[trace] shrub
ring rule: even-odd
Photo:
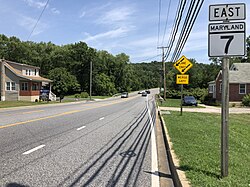
[[[245,106],[250,106],[250,94],[249,94],[245,96],[244,96],[242,100],[242,104]]]
[[[75,94],[74,97],[76,98],[80,98],[82,96],[79,94]]]
[[[219,106],[220,105],[216,100],[215,98],[212,98],[212,96],[207,95],[205,96],[202,98],[201,97],[201,102],[204,104],[214,106]]]
[[[90,95],[86,92],[81,92],[80,96],[81,94],[81,98],[88,98],[89,96]]]

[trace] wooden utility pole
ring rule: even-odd
[[[92,98],[91,99],[92,96],[92,59],[90,62],[90,101]]]
[[[169,47],[165,47],[161,46],[163,47],[157,47],[157,49],[162,49],[162,67],[163,75],[164,89],[164,100],[166,100],[166,73],[165,64],[164,57],[165,53],[164,55],[164,49],[168,48]]]
[[[228,57],[224,57],[222,63],[222,99],[221,118],[221,176],[224,177],[228,176],[228,135],[229,115],[229,59]]]

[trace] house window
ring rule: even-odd
[[[246,84],[239,84],[239,94],[246,94]]]
[[[15,82],[11,82],[11,90],[16,90],[16,87]]]
[[[26,75],[28,75],[28,69],[26,69]]]
[[[213,85],[209,85],[209,93],[213,93],[214,89],[213,91],[214,86]]]
[[[35,77],[37,74],[37,70],[35,68]]]
[[[32,90],[38,90],[38,84],[37,83],[33,83],[32,86]]]
[[[15,83],[16,82],[6,82],[6,90],[8,91],[12,91],[16,90]]]
[[[10,83],[11,82],[6,82],[6,90],[9,91],[11,90]]]
[[[26,82],[22,83],[21,84],[21,90],[26,91],[28,90],[28,83]]]
[[[29,75],[31,75],[31,70],[27,70],[29,71]]]

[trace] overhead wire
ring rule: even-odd
[[[163,41],[164,43],[167,28],[168,24],[169,12],[170,12],[171,0],[169,0],[168,8],[167,11],[167,15],[164,29],[164,33],[162,39],[162,44],[161,44],[163,47]]]
[[[33,28],[27,39],[27,42],[29,40],[34,31],[38,24],[38,23],[40,20],[49,2],[49,0],[47,0],[47,1],[41,13],[36,22],[36,23]]]
[[[158,34],[157,47],[159,45],[160,33],[160,29],[161,15],[161,0],[159,0],[159,7],[158,20]]]
[[[168,42],[166,54],[164,55],[164,59],[167,59],[172,49],[175,39],[180,23],[183,12],[186,2],[186,0],[180,0],[179,3],[176,16],[175,19],[174,25],[173,25],[169,40]]]
[[[182,43],[184,35],[186,35],[187,29],[187,25],[189,25],[190,24],[191,14],[192,13],[195,1],[196,0],[192,0],[189,6],[185,20],[182,28],[180,34],[180,36],[176,44],[176,46],[171,59],[170,61],[173,62],[173,59],[176,55],[180,47],[181,42]]]
[[[195,22],[197,18],[201,8],[204,2],[204,0],[199,0],[194,9],[195,10],[191,16],[191,21],[188,28],[186,33],[185,34],[181,44],[180,45],[180,46],[175,56],[172,57],[173,61],[172,62],[176,61],[179,57],[181,53],[188,38]]]

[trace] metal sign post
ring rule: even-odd
[[[180,107],[181,109],[180,114],[182,117],[183,107],[183,84],[189,84],[189,75],[184,74],[194,65],[183,55],[178,61],[174,63],[174,67],[183,75],[177,75],[176,80],[176,84],[181,84],[181,100]]]
[[[221,176],[225,177],[228,176],[228,135],[229,115],[229,59],[228,57],[224,57],[222,63],[222,99],[221,118]]]

